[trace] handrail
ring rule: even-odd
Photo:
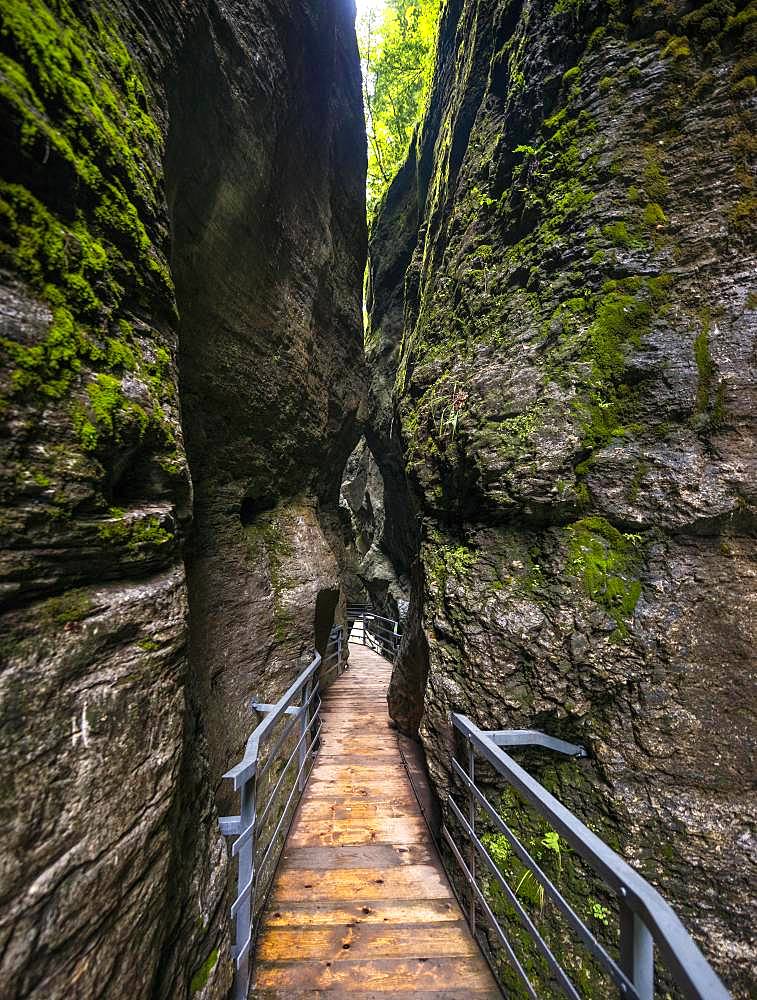
[[[399,624],[396,620],[375,614],[369,605],[349,605],[347,611],[347,623],[352,626],[348,639],[352,642],[359,642],[363,645],[367,646],[392,662],[396,659],[401,639]],[[356,636],[354,625],[359,623],[361,627],[360,635]]]
[[[338,677],[345,668],[342,626],[333,626],[323,657],[318,652],[275,704],[252,703],[251,707],[265,716],[248,738],[242,759],[223,775],[240,795],[240,815],[220,817],[219,826],[222,835],[235,838],[231,846],[231,857],[238,857],[237,894],[230,911],[235,927],[235,943],[232,951],[235,967],[232,1000],[246,1000],[249,991],[250,958],[255,930],[253,924],[262,875],[272,861],[271,879],[295,811],[289,807],[302,795],[320,747],[320,684],[335,671]],[[283,808],[278,807],[280,798],[288,792]],[[291,768],[296,760],[298,770]],[[274,766],[283,763],[279,770]]]
[[[538,932],[475,830],[477,810],[482,811],[496,830],[507,838],[515,855],[533,874],[592,955],[600,962],[625,998],[652,1000],[654,993],[654,944],[666,969],[688,1000],[728,1000],[730,995],[681,922],[660,893],[508,755],[497,742],[515,744],[536,743],[568,753],[584,749],[552,739],[539,740],[534,732],[482,731],[465,716],[453,712],[451,721],[468,745],[467,771],[454,759],[452,769],[468,799],[467,818],[450,795],[446,803],[471,847],[467,865],[446,824],[442,831],[462,871],[471,893],[469,920],[475,934],[476,906],[483,912],[530,997],[537,996],[511,944],[476,881],[476,856],[480,857],[546,961],[563,994],[575,999],[579,993]],[[620,963],[609,954],[516,837],[474,781],[476,753],[489,764],[554,828],[618,896],[620,923]]]

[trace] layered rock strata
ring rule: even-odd
[[[214,793],[257,719],[249,698],[278,696],[330,623],[340,598],[337,565],[318,512],[338,504],[341,470],[357,439],[355,422],[362,395],[360,288],[364,255],[364,142],[352,3],[267,3],[15,2],[0,2],[0,275],[2,564],[2,888],[0,892],[0,993],[4,997],[222,997],[230,984],[225,847],[217,832]]]
[[[401,729],[419,729],[440,796],[449,784],[450,710],[464,712],[485,728],[537,728],[587,746],[590,759],[583,765],[536,754],[526,760],[533,771],[671,900],[737,997],[747,997],[753,979],[751,862],[753,689],[750,678],[755,619],[754,283],[754,10],[744,3],[504,3],[497,0],[453,0],[444,7],[432,91],[418,136],[378,215],[371,242],[373,410],[385,441],[397,433],[422,527],[410,627],[390,693],[390,707]],[[544,847],[545,830],[505,797],[502,812],[522,821],[535,851],[571,881],[569,858]],[[607,900],[582,876],[574,880],[579,904],[601,934]],[[605,995],[589,974],[588,995]]]

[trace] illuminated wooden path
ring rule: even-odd
[[[262,1000],[301,1000],[320,997],[364,1000],[411,996],[420,1000],[462,1000],[501,997],[450,888],[403,765],[395,732],[390,728],[385,699],[392,665],[363,646],[350,646],[350,669],[331,686],[323,700],[323,746],[295,818],[262,923],[250,996]]]

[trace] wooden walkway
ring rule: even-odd
[[[464,1000],[502,997],[471,934],[442,868],[403,765],[395,732],[390,728],[385,699],[392,665],[363,646],[350,646],[350,669],[327,691],[322,711],[324,744],[302,800],[283,855],[258,942],[251,997],[261,1000],[301,1000],[319,997],[350,1000],[384,1000],[413,997],[419,1000]]]

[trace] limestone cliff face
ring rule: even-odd
[[[277,694],[322,634],[339,601],[338,571],[320,512],[337,505],[341,470],[357,438],[354,425],[361,399],[360,283],[364,254],[364,143],[352,2],[289,4],[282,2],[2,2],[0,6],[0,435],[3,548],[1,572],[2,824],[0,911],[0,994],[4,997],[223,997],[229,982],[225,851],[217,832],[213,792],[257,720],[249,696]]]
[[[348,595],[349,602],[362,603],[368,600],[376,611],[399,622],[407,613],[410,584],[405,549],[397,545],[397,534],[393,529],[396,522],[390,522],[386,515],[386,493],[382,474],[366,442],[363,438],[351,454],[346,464],[340,494],[340,509],[343,525],[342,533],[345,539],[343,581],[350,580]]]
[[[389,191],[371,237],[373,411],[386,442],[393,413],[423,528],[409,630],[390,694],[390,706],[402,728],[419,727],[438,790],[448,785],[449,711],[463,711],[485,728],[536,727],[587,745],[591,757],[584,766],[534,754],[529,767],[631,860],[672,901],[738,997],[747,995],[751,978],[748,932],[756,914],[749,887],[752,690],[748,685],[755,626],[754,522],[754,332],[753,184],[754,14],[744,3],[597,3],[452,0],[444,8],[432,95],[409,160]]]

